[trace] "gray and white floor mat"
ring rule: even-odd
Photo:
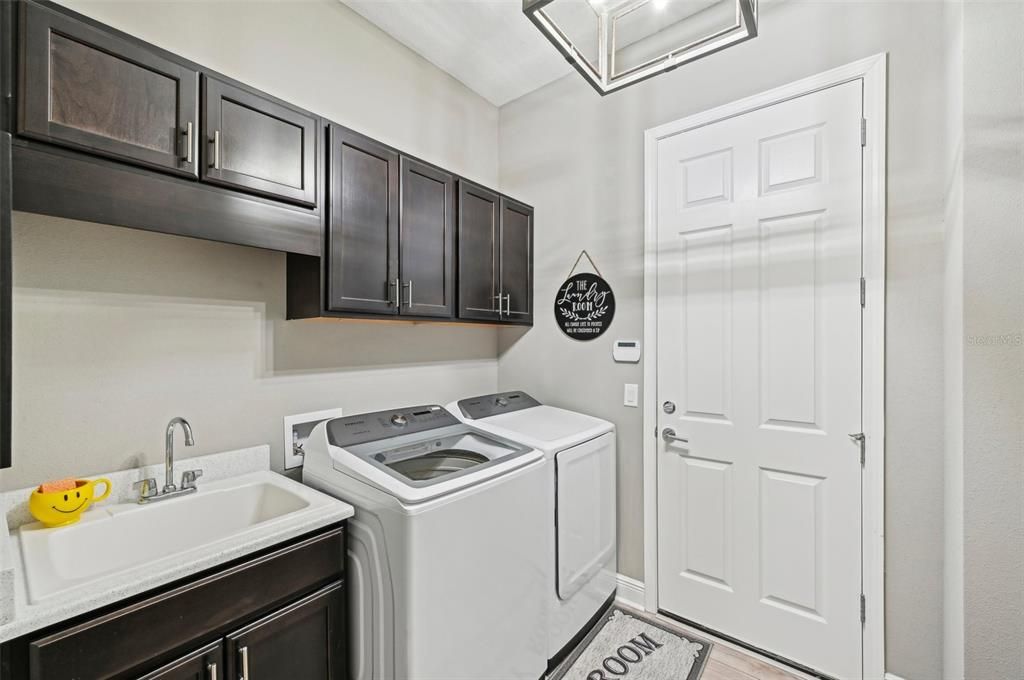
[[[613,607],[560,666],[550,674],[549,680],[615,680],[622,678],[629,680],[697,680],[702,673],[712,646],[708,641],[670,629],[653,620]]]

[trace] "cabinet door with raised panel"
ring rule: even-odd
[[[327,239],[327,306],[330,311],[397,314],[400,286],[398,263],[399,157],[395,151],[369,138],[333,124],[330,128],[331,148],[329,190],[330,194]]]
[[[227,637],[228,677],[250,680],[280,680],[288,678],[307,680],[342,680],[346,675],[343,598],[341,583],[327,587],[248,626]]]
[[[501,200],[500,270],[500,289],[504,299],[502,319],[514,323],[531,324],[533,320],[533,208],[504,197]]]
[[[22,3],[18,134],[182,175],[196,176],[198,124],[198,72],[154,48],[30,2]]]
[[[455,180],[453,175],[421,162],[403,156],[401,160],[400,271],[402,285],[401,314],[450,318],[454,311],[454,196]]]
[[[499,195],[465,180],[459,180],[458,228],[459,276],[458,288],[459,292],[458,318],[497,321],[499,317],[498,280]]]
[[[315,206],[317,201],[317,143],[319,120],[314,115],[280,101],[233,85],[208,75],[203,75],[203,109],[204,161],[202,177],[205,181],[309,206]]]
[[[226,671],[223,664],[224,648],[223,642],[218,640],[139,678],[139,680],[222,680],[228,676],[224,675]]]

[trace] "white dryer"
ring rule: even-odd
[[[351,677],[356,680],[537,680],[547,667],[545,587],[547,554],[540,536],[547,521],[538,493],[547,476],[543,453],[500,436],[480,432],[435,405],[337,418],[317,424],[306,443],[303,482],[355,506],[355,516],[349,520],[347,575],[350,597]]]
[[[547,520],[546,539],[549,569],[547,600],[549,610],[548,658],[556,661],[614,597],[616,589],[617,555],[616,550],[616,451],[615,427],[612,423],[584,414],[542,404],[524,392],[512,391],[461,400],[448,405],[447,409],[459,419],[493,435],[516,441],[544,452],[546,460],[545,496]]]

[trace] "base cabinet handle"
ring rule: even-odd
[[[218,680],[218,668],[216,663],[210,663],[207,668],[208,672],[209,680]]]
[[[242,673],[239,680],[249,680],[248,646],[244,646],[239,649],[239,653],[241,658],[241,669]]]

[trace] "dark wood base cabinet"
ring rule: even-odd
[[[4,644],[0,649],[0,676],[5,680],[284,680],[343,680],[347,678],[345,593],[343,576],[344,526],[337,526],[301,538],[157,591]]]

